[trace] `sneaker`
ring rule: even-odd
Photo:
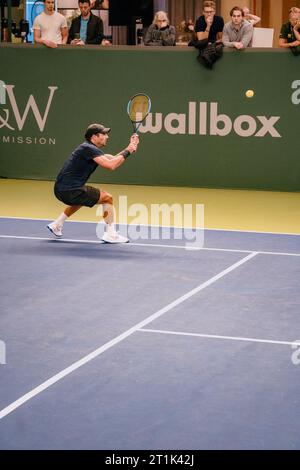
[[[50,232],[57,238],[61,238],[63,234],[62,233],[62,227],[60,226],[55,225],[55,223],[53,222],[49,224],[48,223],[47,227]]]
[[[129,239],[121,235],[117,232],[110,233],[106,232],[103,234],[102,241],[103,241],[107,243],[128,243],[129,241]]]

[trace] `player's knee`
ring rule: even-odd
[[[109,204],[113,205],[113,198],[111,194],[107,193],[106,192],[102,200],[103,203]]]

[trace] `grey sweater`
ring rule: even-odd
[[[151,24],[146,32],[144,40],[144,44],[148,46],[171,46],[175,45],[175,27],[170,25],[164,28],[160,29],[155,25]]]
[[[252,45],[253,27],[249,22],[243,20],[242,24],[240,29],[236,29],[231,21],[225,24],[224,26],[222,40],[223,44],[228,47],[234,47],[233,42],[242,42],[244,47],[249,47]]]

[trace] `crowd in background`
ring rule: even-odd
[[[103,34],[103,20],[90,11],[96,0],[79,0],[78,4],[81,15],[73,20],[68,30],[66,18],[55,10],[55,0],[44,0],[44,12],[36,17],[33,24],[34,42],[53,48],[60,44],[70,44],[76,46],[82,46],[86,44],[94,44],[109,45],[110,43]],[[203,1],[203,13],[195,22],[191,19],[184,23],[183,27],[192,35],[191,45],[195,45],[195,41],[208,44],[221,43],[225,46],[240,50],[252,46],[254,26],[260,22],[260,18],[250,12],[247,7],[236,6],[231,9],[230,14],[231,20],[225,24],[221,16],[216,15],[216,6],[214,1]],[[148,27],[143,36],[143,45],[148,46],[171,46],[176,45],[176,28],[170,24],[166,11],[157,11],[154,16],[152,24]],[[289,11],[289,21],[282,25],[278,46],[284,48],[290,48],[294,52],[300,49],[300,8],[292,7]]]

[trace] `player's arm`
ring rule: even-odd
[[[95,157],[93,160],[100,166],[108,170],[113,171],[123,164],[128,157],[137,150],[138,142],[139,141],[134,141],[132,136],[130,144],[123,150],[116,155],[114,156],[109,154],[105,154],[100,156]]]
[[[139,145],[139,138],[138,134],[133,134],[130,139],[130,143],[132,143],[136,145],[136,150],[137,148],[138,143]],[[116,156],[109,154],[105,154],[106,158],[110,160],[114,159]],[[120,153],[119,151],[119,153],[118,156]]]
[[[131,154],[129,152],[128,155],[126,154],[123,155],[119,154],[110,159],[107,155],[102,155],[94,158],[93,160],[100,166],[108,170],[113,171],[115,170],[124,163],[126,158]]]

